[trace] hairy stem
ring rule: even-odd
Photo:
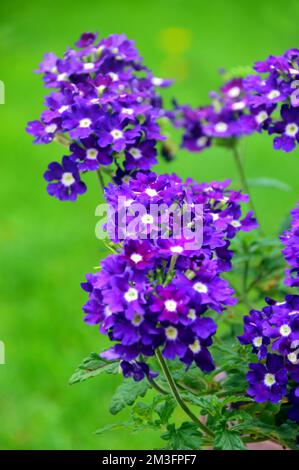
[[[213,432],[199,420],[195,414],[191,411],[182,398],[174,381],[166,362],[163,357],[159,349],[156,349],[156,356],[159,362],[163,372],[171,390],[174,397],[177,403],[180,407],[192,421],[196,423],[203,433],[208,435],[214,437]]]
[[[233,155],[242,188],[245,193],[249,196],[249,205],[251,209],[254,213],[257,220],[258,220],[257,212],[252,198],[251,193],[246,177],[242,163],[240,154],[237,145],[233,145],[232,148]],[[259,224],[259,229],[258,229],[261,235],[262,235],[262,231],[260,226]]]

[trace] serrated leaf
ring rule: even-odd
[[[253,399],[247,396],[240,396],[232,395],[234,396],[229,396],[224,398],[222,402],[223,405],[235,403],[242,402],[253,402]]]
[[[127,379],[117,388],[115,393],[112,398],[109,408],[110,413],[114,415],[118,413],[127,406],[133,405],[136,400],[139,396],[144,397],[149,387],[150,386],[148,382],[144,380],[137,382],[132,379]]]
[[[264,187],[278,189],[288,192],[292,189],[288,184],[277,179],[265,177],[261,177],[259,178],[249,179],[248,182],[249,186],[254,187]]]
[[[82,382],[90,378],[98,375],[102,373],[115,374],[118,372],[119,362],[113,362],[107,361],[101,358],[100,358],[98,354],[94,352],[89,356],[83,360],[69,380],[69,384],[72,385],[76,383]]]
[[[246,450],[246,448],[239,435],[237,431],[225,429],[224,430],[216,432],[214,444],[216,450]]]
[[[176,402],[173,398],[169,396],[165,400],[161,402],[156,405],[155,410],[159,416],[161,424],[167,424],[176,406]]]
[[[168,445],[167,448],[171,450],[196,450],[200,449],[201,444],[202,440],[196,424],[189,422],[185,422],[177,429],[174,424],[167,425],[167,432],[161,435],[161,439],[168,441]]]

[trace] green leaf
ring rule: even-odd
[[[150,385],[144,380],[137,382],[132,379],[127,379],[117,388],[115,393],[111,401],[109,408],[110,413],[114,415],[118,413],[127,406],[133,405],[136,400],[139,396],[144,397]]]
[[[201,414],[204,415],[210,414],[209,415],[213,416],[220,413],[222,409],[222,403],[220,399],[216,396],[214,395],[196,396],[190,393],[186,392],[182,392],[181,395],[185,400],[192,404],[201,408]]]
[[[261,177],[259,178],[249,179],[248,182],[249,186],[254,187],[265,187],[270,188],[279,189],[286,192],[290,191],[292,189],[288,184],[277,179],[265,177]]]
[[[235,396],[227,396],[222,402],[223,405],[234,403],[243,402],[253,402],[253,399],[247,396],[239,396],[233,395]]]
[[[111,374],[117,374],[119,366],[119,362],[113,362],[107,361],[99,357],[97,353],[93,352],[86,358],[83,361],[78,367],[74,373],[69,380],[69,384],[72,385],[76,383],[82,382],[90,378],[98,375],[104,372]]]
[[[176,402],[173,398],[169,396],[165,400],[161,402],[156,405],[155,410],[156,411],[160,418],[160,423],[163,424],[167,424],[176,406]]]
[[[114,431],[118,430],[127,429],[133,425],[134,424],[130,421],[126,421],[128,422],[120,422],[107,425],[95,431],[95,434],[103,434],[110,431]]]
[[[167,448],[171,450],[193,450],[200,449],[201,443],[201,435],[199,432],[195,423],[185,422],[177,429],[174,424],[167,425],[167,432],[161,435],[161,439],[168,441],[168,445]]]
[[[224,429],[224,430],[216,432],[214,444],[216,450],[246,450],[246,448],[237,432],[233,430]]]

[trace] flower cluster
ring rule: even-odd
[[[282,56],[276,57],[270,56],[265,62],[257,62],[254,67],[255,74],[231,79],[222,86],[219,91],[210,93],[211,103],[207,106],[194,109],[188,106],[175,106],[175,110],[172,116],[175,125],[184,129],[182,146],[193,152],[200,151],[210,146],[213,142],[222,139],[234,139],[257,132],[265,130],[271,135],[275,133],[274,148],[289,152],[294,149],[299,138],[299,83],[297,79],[299,75],[299,50],[292,49],[286,51]]]
[[[62,163],[51,163],[45,174],[45,179],[49,182],[48,189],[49,194],[63,200],[72,200],[86,191],[86,186],[81,180],[81,174],[88,171],[95,171],[114,162],[119,168],[122,164],[127,172],[133,169],[150,169],[156,162],[156,141],[163,140],[157,120],[163,115],[162,102],[155,88],[168,86],[171,82],[154,76],[143,64],[133,42],[128,40],[125,35],[112,35],[97,42],[97,35],[92,33],[84,33],[76,44],[77,48],[69,48],[61,59],[50,53],[46,55],[37,72],[43,74],[45,86],[54,89],[45,100],[46,108],[39,119],[28,123],[27,131],[35,137],[35,143],[46,144],[54,140],[65,145],[69,150],[69,155],[63,157]]]
[[[284,255],[286,261],[290,267],[286,271],[286,277],[285,281],[286,285],[293,287],[299,287],[299,206],[297,203],[297,207],[291,211],[291,229],[287,231],[281,236],[281,240],[285,246],[284,250],[282,252]]]
[[[221,312],[227,307],[235,304],[233,290],[226,281],[221,278],[221,273],[230,269],[232,252],[229,248],[231,239],[241,230],[250,230],[256,227],[256,222],[251,213],[242,219],[240,202],[247,200],[247,196],[227,188],[229,182],[204,184],[198,184],[190,179],[184,183],[175,175],[157,175],[151,172],[139,172],[119,186],[109,185],[105,192],[106,199],[110,205],[120,211],[122,221],[124,207],[130,222],[134,201],[145,207],[136,238],[130,230],[127,238],[120,240],[117,235],[114,240],[118,251],[101,262],[101,270],[97,273],[88,275],[83,287],[89,293],[89,300],[83,307],[86,322],[90,324],[100,324],[100,331],[109,336],[110,340],[117,343],[101,355],[108,360],[120,360],[124,375],[140,380],[146,375],[153,376],[146,363],[146,358],[153,356],[157,348],[161,348],[163,356],[168,359],[178,358],[189,368],[193,362],[205,372],[213,370],[214,364],[208,348],[216,331],[215,321],[206,315],[208,311]],[[202,205],[202,235],[200,245],[193,245],[184,234],[174,236],[173,229],[178,226],[174,222],[179,206],[185,214],[186,206],[193,208],[198,204]],[[157,221],[149,212],[151,204],[158,205],[163,204],[162,217]],[[165,231],[165,218],[167,211],[165,204],[172,208],[169,230]],[[146,225],[155,225],[155,236],[143,236]],[[193,211],[191,223],[195,223],[199,214]],[[118,200],[122,200],[122,207],[118,207]],[[115,221],[117,228],[120,222]]]
[[[258,402],[262,402],[266,401],[277,402],[281,401],[287,394],[288,390],[292,401],[298,400],[299,392],[299,296],[295,295],[287,295],[284,301],[279,303],[267,298],[268,305],[260,311],[252,310],[249,315],[244,317],[244,334],[238,338],[241,344],[251,344],[253,352],[257,355],[259,362],[249,364],[250,369],[247,375],[249,385],[248,394],[254,398]]]

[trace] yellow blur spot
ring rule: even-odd
[[[162,30],[160,34],[160,43],[163,50],[168,54],[175,55],[179,55],[184,53],[190,48],[192,40],[191,35],[191,31],[184,28],[174,27],[172,28],[167,28]]]

